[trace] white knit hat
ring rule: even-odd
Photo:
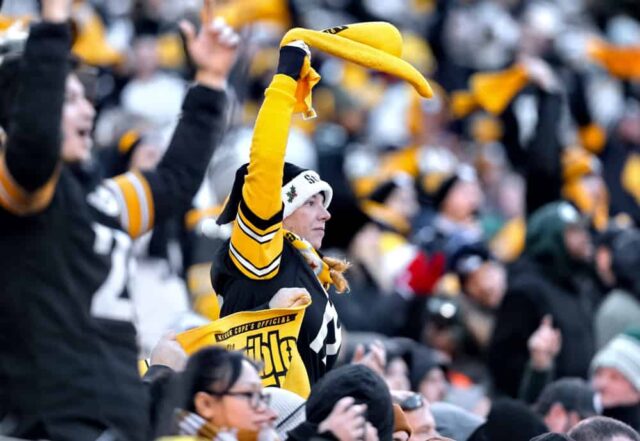
[[[609,367],[617,370],[634,386],[637,391],[640,391],[640,328],[632,328],[618,335],[596,354],[592,362],[591,367],[592,371],[602,367]]]
[[[282,187],[281,194],[284,207],[283,218],[286,218],[305,203],[309,198],[319,193],[323,193],[323,204],[326,210],[329,206],[333,195],[333,190],[329,184],[321,179],[317,172],[298,168],[292,169],[286,163],[285,168],[285,174],[284,179],[285,183]],[[288,176],[288,172],[299,172],[293,176]]]
[[[300,424],[306,420],[305,411],[305,407],[306,401],[301,397],[294,393],[284,389],[273,387],[269,387],[264,390],[271,395],[270,408],[277,412],[278,415],[275,424],[275,428],[281,440],[286,440],[288,437],[287,433],[295,428]]]

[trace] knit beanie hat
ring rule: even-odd
[[[388,198],[394,190],[400,187],[399,183],[395,179],[390,179],[381,183],[371,192],[367,198],[372,201],[377,203],[384,204]]]
[[[640,327],[634,327],[618,335],[596,354],[591,364],[591,368],[592,372],[602,367],[609,367],[617,370],[634,386],[636,390],[640,391]]]
[[[457,275],[462,282],[469,276],[481,267],[485,263],[493,259],[487,246],[481,242],[476,242],[474,243],[466,244],[461,246],[453,253],[449,262],[448,261],[449,270]]]
[[[322,193],[324,197],[323,206],[328,209],[333,196],[333,191],[330,185],[321,179],[317,172],[299,167],[291,163],[285,162],[281,194],[283,205],[283,219],[287,217],[304,204],[304,202],[317,193]],[[224,208],[217,220],[218,225],[223,225],[233,221],[236,218],[238,206],[242,198],[242,189],[248,169],[248,164],[243,164],[236,172],[232,189]]]
[[[441,184],[433,195],[432,200],[433,205],[436,209],[440,208],[446,199],[450,192],[458,182],[472,182],[477,181],[477,176],[475,170],[471,167],[465,164],[458,166],[454,174],[444,179]]]
[[[566,377],[557,380],[547,385],[540,394],[534,406],[534,410],[540,415],[546,415],[547,413],[555,403],[561,404],[566,411],[573,411],[578,413],[582,419],[597,415],[595,396],[595,391],[586,381],[580,378]]]
[[[448,369],[447,362],[441,354],[434,350],[423,346],[415,346],[405,358],[410,370],[409,380],[410,378],[411,388],[414,392],[418,391],[421,383],[427,374],[434,368],[441,368],[446,374]]]
[[[360,364],[349,364],[329,371],[320,381],[313,386],[306,407],[307,422],[318,424],[328,417],[336,403],[344,397],[350,396],[354,398],[356,404],[367,404],[366,418],[377,430],[380,441],[391,441],[394,427],[394,416],[391,397],[387,385],[381,377],[370,369]]]
[[[440,208],[449,193],[455,185],[459,180],[458,174],[453,174],[444,180],[438,189],[433,196],[433,199],[432,199],[434,207]]]

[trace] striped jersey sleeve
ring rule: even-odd
[[[279,268],[283,246],[282,212],[277,213],[274,217],[268,220],[261,219],[252,212],[243,199],[240,204],[234,226],[232,230],[231,239],[229,247],[229,256],[236,267],[246,276],[252,279],[269,279],[275,276]]]
[[[252,279],[270,279],[278,273],[283,247],[282,205],[281,192],[285,153],[295,102],[296,81],[290,77],[277,73],[265,93],[265,99],[258,115],[253,134],[248,171],[242,190],[242,196],[232,231],[229,252],[230,259],[245,276]]]
[[[36,190],[30,192],[26,190],[19,185],[12,176],[6,164],[4,154],[0,154],[0,206],[12,214],[19,216],[26,216],[35,214],[45,209],[49,205],[54,194],[60,171],[60,166],[58,166],[49,180],[43,186]]]
[[[134,238],[138,237],[153,228],[155,215],[153,198],[151,188],[146,178],[140,173],[136,171],[132,171],[104,181],[103,185],[114,195],[119,207],[118,213],[121,226],[127,232]]]

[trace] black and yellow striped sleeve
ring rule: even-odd
[[[154,225],[155,211],[151,188],[146,178],[140,172],[132,171],[104,181],[104,186],[114,194],[119,206],[119,218],[122,228],[134,238],[150,230]]]
[[[14,179],[9,170],[5,161],[5,155],[0,153],[0,206],[12,214],[20,216],[28,216],[39,212],[45,209],[49,205],[54,194],[60,171],[59,165],[48,181],[43,186],[36,190],[32,191],[27,191]]]
[[[294,106],[297,83],[293,78],[283,74],[276,74],[265,94],[265,99],[258,115],[253,136],[248,171],[242,191],[242,197],[232,231],[229,255],[235,266],[246,276],[252,279],[270,279],[278,273],[283,246],[282,211],[281,189],[283,176],[284,158]]]
[[[243,199],[239,207],[235,223],[232,232],[229,248],[229,255],[235,266],[246,276],[252,279],[270,279],[276,275],[279,268],[283,246],[282,212],[278,212],[275,216],[268,220],[264,220],[255,215],[248,207]]]

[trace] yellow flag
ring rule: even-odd
[[[250,358],[262,363],[261,377],[264,387],[273,386],[283,388],[307,398],[311,389],[306,370],[297,349],[297,340],[306,307],[306,305],[301,307],[241,312],[227,316],[200,327],[192,329],[178,335],[177,340],[185,351],[189,355],[206,346],[221,345],[231,350],[242,351]]]

